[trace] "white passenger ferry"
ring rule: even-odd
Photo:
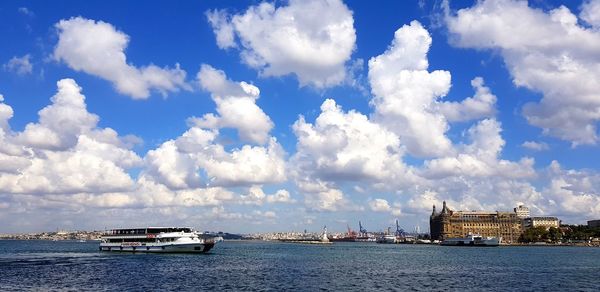
[[[464,238],[449,238],[442,241],[441,245],[452,246],[497,246],[500,244],[501,238],[493,237],[483,237],[477,234],[469,234]]]
[[[191,228],[181,227],[148,227],[146,228],[124,229],[114,229],[109,231],[101,237],[101,241],[99,249],[102,251],[139,252],[174,253],[172,252],[197,253],[201,253],[208,252],[218,242],[223,238],[196,232]]]

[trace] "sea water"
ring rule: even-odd
[[[150,290],[223,291],[315,291],[319,290],[356,291],[392,290],[449,291],[600,291],[600,248],[570,247],[451,247],[428,245],[390,245],[370,243],[337,243],[329,245],[310,245],[287,243],[251,241],[232,241],[220,243],[207,254],[158,254],[99,252],[97,242],[7,241],[0,241],[0,290],[12,291],[19,290],[126,290],[146,291]]]

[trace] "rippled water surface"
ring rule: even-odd
[[[219,244],[208,254],[127,254],[98,252],[98,242],[0,241],[0,290],[218,290],[260,290],[265,291],[298,290],[388,290],[535,291],[600,291],[600,249],[571,247],[499,247],[495,248],[430,246],[422,245],[382,245],[370,243],[339,243],[323,246],[270,242],[224,242]]]

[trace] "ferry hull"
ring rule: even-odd
[[[449,243],[445,243],[443,242],[439,245],[446,246],[468,246],[487,247],[496,247],[500,245],[496,243],[480,243],[476,244],[472,242],[465,242]]]
[[[190,244],[179,244],[157,245],[136,246],[124,245],[116,245],[100,244],[100,251],[113,252],[123,252],[146,253],[203,253],[207,252],[213,248],[215,244],[213,243],[194,243]]]

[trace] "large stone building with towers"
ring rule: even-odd
[[[456,238],[463,237],[470,233],[474,234],[478,234],[485,237],[502,237],[502,242],[508,244],[517,243],[522,231],[523,219],[517,215],[523,216],[525,212],[518,214],[516,209],[514,212],[503,212],[497,211],[493,212],[485,211],[454,211],[447,207],[446,203],[444,200],[442,210],[438,213],[434,204],[433,211],[430,217],[430,226],[431,238],[434,240],[443,240],[449,238]],[[522,209],[519,211],[526,211]]]

